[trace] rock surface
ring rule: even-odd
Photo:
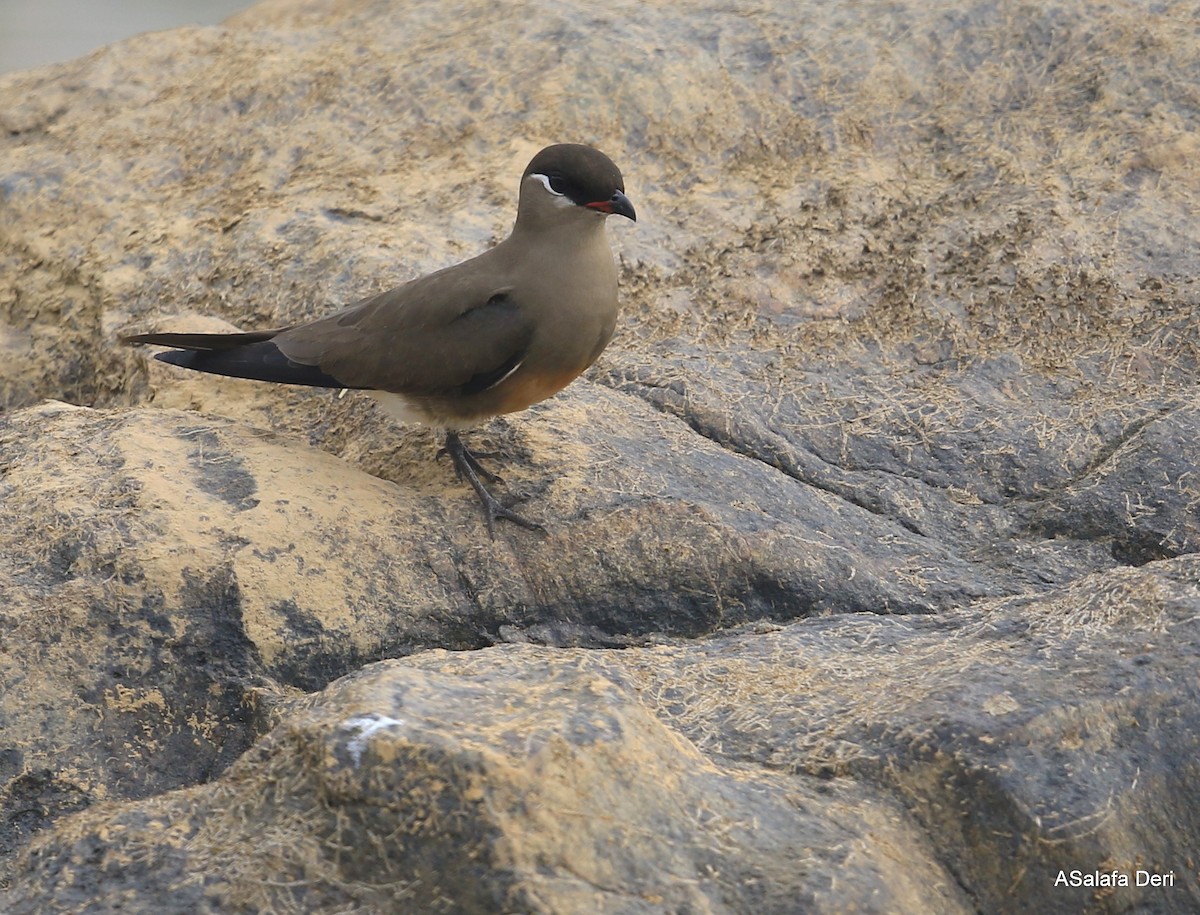
[[[1199,908],[1200,495],[1194,257],[1200,50],[1178,11],[1084,4],[728,4],[397,2],[265,2],[217,27],[139,36],[70,63],[0,78],[0,911],[15,912],[1191,912]],[[591,373],[554,399],[475,434],[503,456],[507,490],[549,533],[501,528],[494,544],[428,433],[391,426],[367,400],[179,373],[115,342],[126,329],[275,326],[303,319],[476,252],[507,231],[521,167],[542,144],[592,141],[622,165],[640,222],[614,228],[627,308],[616,340]],[[1060,871],[1136,873],[1173,875],[1172,886],[1055,886]]]

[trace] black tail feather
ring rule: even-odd
[[[278,331],[242,334],[149,334],[123,338],[127,342],[182,346],[187,348],[155,353],[155,358],[163,362],[206,373],[270,382],[331,388],[349,387],[315,366],[302,364],[288,359],[271,340]]]

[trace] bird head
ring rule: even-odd
[[[620,170],[606,155],[591,147],[579,144],[558,144],[544,149],[531,160],[522,177],[520,210],[541,213],[558,211],[600,216],[620,215],[636,221],[634,206],[624,192],[624,184]]]

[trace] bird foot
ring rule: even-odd
[[[509,521],[527,529],[545,532],[545,528],[541,525],[528,520],[500,503],[487,489],[481,477],[492,483],[502,482],[499,476],[488,471],[480,465],[477,457],[469,451],[455,432],[451,431],[446,434],[445,444],[438,454],[448,454],[453,461],[458,478],[467,480],[475,491],[484,510],[486,526],[491,539],[495,539],[495,520],[500,519]]]

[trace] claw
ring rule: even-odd
[[[500,503],[487,489],[481,477],[491,483],[503,482],[501,478],[482,467],[476,457],[464,446],[456,432],[448,431],[443,448],[439,450],[438,455],[447,454],[453,461],[458,478],[467,480],[475,491],[484,510],[486,526],[491,539],[495,539],[495,520],[500,519],[507,520],[527,529],[545,532],[545,528],[541,525],[526,519]]]

